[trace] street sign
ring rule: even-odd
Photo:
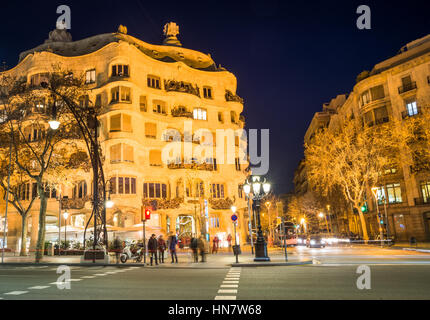
[[[235,214],[234,213],[231,217],[232,221],[235,222],[238,220],[238,216]]]

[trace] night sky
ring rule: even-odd
[[[293,187],[292,180],[294,171],[303,154],[303,136],[315,112],[321,110],[322,104],[339,94],[348,93],[352,90],[357,75],[364,70],[369,70],[377,63],[396,54],[404,44],[430,33],[429,13],[430,1],[284,1],[280,0],[216,1],[148,1],[144,0],[116,1],[46,1],[2,1],[0,20],[0,60],[5,61],[10,68],[16,65],[19,53],[41,44],[55,26],[57,18],[56,9],[60,4],[70,5],[72,12],[72,37],[76,40],[102,33],[115,32],[119,24],[127,25],[129,34],[150,43],[161,44],[163,27],[166,22],[175,21],[180,27],[180,40],[184,47],[211,54],[216,63],[222,65],[238,77],[238,94],[245,99],[245,114],[248,128],[270,129],[271,135],[269,177],[277,194],[292,191]],[[356,26],[356,8],[362,4],[370,6],[372,13],[372,30],[358,30]]]

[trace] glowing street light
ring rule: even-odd
[[[260,213],[260,206],[261,200],[265,197],[270,193],[271,185],[264,177],[263,179],[259,176],[252,176],[248,178],[243,186],[243,190],[248,198],[253,200],[254,210],[256,214],[257,220],[257,240],[255,246],[255,257],[254,261],[270,261],[267,252],[267,245],[264,238],[261,226]]]

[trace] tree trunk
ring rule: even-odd
[[[20,256],[26,256],[27,254],[27,226],[28,214],[25,214],[23,215],[22,216],[21,238],[21,243]]]
[[[363,235],[363,239],[367,241],[368,239],[369,241],[369,237],[368,235],[366,221],[364,215],[361,211],[361,208],[356,208],[358,211],[360,219]]]
[[[36,253],[35,262],[38,263],[42,260],[44,253],[44,248],[45,236],[46,226],[45,228],[46,220],[47,199],[44,193],[43,187],[42,185],[38,183],[38,191],[40,198],[39,224],[38,237],[36,247]]]

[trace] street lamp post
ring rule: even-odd
[[[249,195],[246,195],[247,199],[248,208],[249,226],[249,231],[250,237],[251,249],[253,255],[254,253],[253,234],[252,229],[252,222],[253,212],[251,211],[250,204],[250,199]]]
[[[267,252],[267,246],[262,232],[260,216],[260,204],[262,199],[267,196],[270,191],[271,187],[270,183],[266,182],[266,178],[262,180],[259,176],[252,176],[248,178],[243,187],[244,192],[248,196],[252,195],[253,199],[254,211],[256,215],[257,219],[257,225],[258,229],[257,234],[257,240],[255,246],[255,257],[254,261],[258,262],[263,261],[270,261]]]
[[[93,221],[94,232],[93,237],[93,250],[89,252],[90,256],[95,264],[96,260],[96,253],[100,245],[104,244],[107,249],[108,243],[106,221],[106,184],[100,152],[100,146],[98,140],[98,134],[100,123],[97,117],[97,111],[95,106],[88,105],[83,108],[75,103],[74,101],[63,94],[55,87],[46,82],[42,82],[41,85],[44,89],[48,89],[54,97],[61,99],[68,111],[72,114],[83,137],[89,154],[93,171],[93,177],[92,214],[85,227],[84,234],[84,248],[86,248],[86,233],[92,219]],[[52,130],[58,130],[61,124],[60,119],[57,114],[57,103],[52,104],[52,117],[49,121],[49,125]]]
[[[383,245],[383,232],[381,223],[381,219],[378,202],[379,199],[378,194],[378,189],[377,187],[373,187],[371,190],[374,196],[375,200],[375,204],[376,204],[378,220],[379,224],[380,238],[381,244],[381,248]]]
[[[236,220],[234,221],[233,222],[234,227],[235,245],[235,249],[234,251],[236,259],[236,263],[239,263],[238,257],[239,251],[237,240],[237,236],[236,229],[237,220]],[[231,209],[231,210],[233,213],[234,216],[237,210],[236,206],[232,206]]]
[[[67,249],[67,221],[69,214],[66,210],[63,214],[64,222],[65,232],[64,236],[65,234],[65,249]]]

